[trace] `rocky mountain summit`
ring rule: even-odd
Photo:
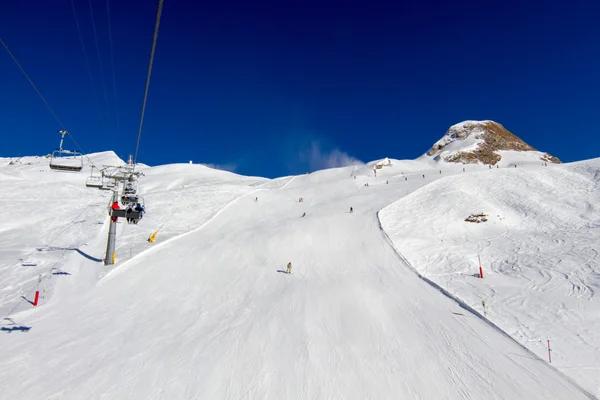
[[[547,153],[540,152],[509,131],[500,124],[489,120],[484,121],[465,121],[450,127],[446,134],[425,154],[439,161],[468,164],[477,163],[495,165],[502,160],[503,152],[509,151],[528,152],[538,157],[541,162],[561,163],[559,159]]]

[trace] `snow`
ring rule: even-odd
[[[596,389],[569,368],[578,360],[564,356],[565,351],[592,352],[595,322],[585,322],[585,340],[556,346],[558,369],[537,357],[541,353],[518,335],[545,328],[536,314],[489,301],[491,323],[468,308],[479,293],[497,285],[496,295],[537,304],[535,298],[522,295],[520,287],[526,276],[495,280],[503,275],[499,268],[484,279],[448,288],[462,300],[454,299],[419,277],[415,270],[436,272],[443,267],[433,257],[421,265],[428,244],[442,248],[415,220],[424,210],[461,212],[467,203],[425,196],[429,191],[457,181],[474,200],[486,177],[506,176],[506,182],[573,182],[566,190],[580,189],[593,209],[596,160],[566,167],[522,166],[491,171],[481,166],[445,165],[439,168],[424,160],[391,160],[392,166],[373,172],[374,161],[363,166],[331,169],[300,176],[275,179],[246,177],[192,163],[140,168],[139,192],[145,199],[147,214],[138,225],[117,224],[117,265],[102,265],[109,222],[107,211],[110,193],[84,187],[87,169],[81,174],[49,172],[46,158],[22,158],[28,162],[16,165],[0,162],[0,214],[5,222],[0,233],[1,296],[0,307],[5,316],[1,329],[0,393],[7,398],[47,399],[118,398],[395,399],[400,398],[503,399],[593,398]],[[594,211],[587,212],[589,228],[576,221],[562,235],[569,251],[562,258],[564,264],[588,253],[579,246],[598,238]],[[527,222],[501,246],[557,246],[542,240],[527,244],[538,218],[550,233],[546,214],[529,212]],[[524,195],[491,200],[482,195],[479,206],[493,205],[505,223],[517,224],[523,216],[511,206],[529,199]],[[564,213],[554,228],[581,214],[582,202],[565,203],[557,196],[551,206]],[[446,223],[450,239],[466,228],[450,223],[443,213],[433,225],[442,230]],[[22,296],[31,301],[40,272],[45,274],[40,287],[46,293],[35,309]],[[573,303],[564,301],[564,311],[545,309],[584,326],[572,313]],[[551,333],[557,338],[576,339],[576,333],[557,328]],[[586,318],[593,318],[598,306],[588,301]],[[531,197],[541,205],[552,188]],[[155,244],[145,241],[150,233],[161,227]],[[289,261],[294,265],[291,276],[281,272]],[[98,153],[95,157],[115,160],[114,153]],[[531,326],[531,331],[512,330],[511,326]],[[552,265],[547,271],[559,271],[563,266]],[[25,267],[18,258],[36,263]],[[509,337],[491,322],[515,336]],[[588,358],[590,368],[600,365]],[[420,195],[429,202],[417,204]],[[481,233],[483,239],[497,232]],[[579,241],[566,241],[575,234]]]
[[[482,311],[482,300],[486,303],[488,318],[540,357],[547,358],[547,338],[551,339],[554,365],[596,395],[600,394],[600,300],[595,296],[600,286],[600,267],[597,248],[600,235],[600,211],[595,207],[599,203],[600,159],[567,165],[523,170],[509,168],[452,176],[429,185],[395,202],[381,212],[382,223],[397,247],[418,272],[462,299],[471,306]],[[488,213],[487,222],[478,224],[463,221],[468,215],[480,212]],[[478,255],[480,255],[485,275],[483,280],[474,277],[478,272]]]

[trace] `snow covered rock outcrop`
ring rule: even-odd
[[[431,158],[435,161],[441,161],[467,164],[480,163],[490,165],[495,165],[505,158],[509,163],[514,161],[515,156],[520,161],[524,159],[530,162],[536,160],[544,162],[560,163],[559,159],[547,153],[539,152],[506,129],[500,124],[489,120],[484,121],[465,121],[452,126],[440,140],[436,142],[433,146],[423,157]]]
[[[391,167],[392,165],[392,163],[390,159],[386,157],[386,158],[376,163],[374,167],[376,169],[381,169],[384,167]]]

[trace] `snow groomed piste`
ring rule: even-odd
[[[17,307],[2,324],[0,390],[8,398],[46,399],[51,398],[337,398],[562,399],[593,398],[593,387],[587,391],[545,361],[468,309],[481,300],[458,303],[419,277],[415,270],[428,277],[423,264],[403,261],[403,237],[392,229],[389,234],[394,246],[387,240],[388,221],[376,214],[397,199],[415,199],[435,180],[470,178],[507,173],[474,166],[463,174],[461,166],[442,166],[442,173],[425,163],[396,161],[373,176],[372,166],[342,168],[274,180],[245,177],[196,165],[178,165],[144,168],[143,189],[150,212],[139,225],[118,224],[117,264],[108,268],[101,263],[106,243],[108,194],[84,188],[85,176],[60,176],[43,171],[33,163],[0,169],[0,186],[7,204],[25,192],[46,198],[46,207],[61,203],[51,212],[33,212],[3,233],[12,249],[1,257],[2,265],[8,265],[2,309],[5,314]],[[36,267],[14,266],[15,258],[40,243],[49,219],[55,221],[53,233],[66,229],[60,249],[76,249],[33,253]],[[25,299],[32,294],[26,281],[51,266],[61,273],[44,280],[48,292],[35,309],[18,298],[20,284]],[[60,216],[85,200],[86,204],[76,225]],[[64,187],[82,187],[56,194],[39,183],[60,180]],[[148,234],[170,217],[154,244],[147,243]],[[186,211],[185,216],[170,216],[173,202]],[[484,282],[492,286],[497,271],[490,271]],[[420,209],[436,211],[431,202],[419,204]],[[570,166],[546,168],[550,175]],[[284,274],[288,261],[293,263],[293,274]],[[470,276],[471,286],[483,283]],[[32,225],[39,225],[41,232],[31,232]],[[14,206],[4,210],[6,221]],[[539,165],[520,170],[542,170]]]

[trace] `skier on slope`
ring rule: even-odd
[[[350,207],[350,213],[353,213],[353,207]]]
[[[286,272],[287,274],[291,274],[292,266],[291,262],[290,261],[287,265]]]

